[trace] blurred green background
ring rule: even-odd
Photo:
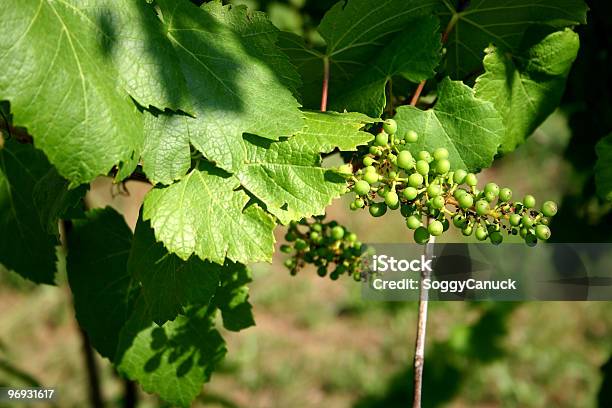
[[[279,254],[272,265],[254,264],[254,279],[250,293],[257,325],[240,333],[222,333],[228,342],[228,356],[194,405],[205,407],[409,407],[412,390],[412,362],[416,320],[416,303],[368,303],[361,301],[359,285],[346,278],[335,282],[317,277],[315,271],[308,268],[292,278],[282,266],[283,254]],[[439,302],[431,304],[426,351],[424,406],[475,407],[612,407],[612,302],[454,303]],[[529,192],[541,200],[550,199],[560,202],[560,212],[552,226],[554,240],[565,242],[612,242],[612,216],[609,205],[602,204],[594,195],[593,172],[595,142],[612,130],[611,66],[612,21],[607,2],[592,2],[588,26],[578,28],[582,44],[579,57],[571,73],[561,107],[515,152],[499,159],[479,177],[483,183],[490,180],[511,188],[519,196]],[[87,379],[80,335],[74,317],[69,290],[65,282],[58,287],[33,285],[0,268],[0,386],[42,385],[59,387],[58,407],[87,407]],[[411,242],[411,236],[400,215],[393,212],[380,219],[372,219],[365,211],[349,212],[347,198],[334,201],[327,215],[346,225],[366,242]],[[280,1],[241,1],[267,11],[278,28],[307,36],[314,45],[319,40],[313,29],[332,2],[298,0]],[[129,197],[115,190],[107,179],[99,179],[88,196],[90,206],[112,205],[125,214],[128,222],[133,226],[146,185],[128,182]],[[105,400],[112,406],[121,406],[125,386],[107,361],[97,357]],[[139,392],[139,407],[164,407],[156,397]],[[458,235],[447,234],[446,242],[460,240]],[[283,229],[277,230],[277,241],[282,241]]]

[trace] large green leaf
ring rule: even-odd
[[[244,160],[245,153],[241,133],[248,132],[272,139],[293,134],[303,127],[303,119],[290,89],[297,87],[298,78],[294,68],[275,45],[277,31],[262,13],[251,13],[244,7],[222,6],[220,2],[213,2],[197,7],[187,1],[159,0],[158,4],[164,30],[176,54],[176,63],[180,66],[190,93],[193,119],[182,121],[181,128],[174,128],[175,122],[165,119],[163,125],[170,128],[164,136],[174,138],[177,132],[184,134],[170,144],[187,148],[189,142],[217,165],[229,171],[236,170]],[[164,153],[157,152],[158,160],[165,161],[175,160],[172,156],[160,157]],[[178,167],[188,165],[188,161],[181,155]]]
[[[398,135],[403,136],[410,130],[414,130],[420,135],[417,143],[410,144],[410,150],[414,153],[424,149],[430,151],[439,147],[446,147],[450,154],[449,159],[453,169],[461,168],[474,171],[490,166],[497,151],[505,131],[501,117],[492,103],[475,98],[473,90],[459,81],[452,81],[447,78],[440,83],[438,91],[438,100],[434,108],[423,111],[411,106],[400,106],[395,117],[398,123]]]
[[[58,243],[57,235],[57,218],[54,230],[49,230],[49,224],[46,218],[41,222],[41,215],[35,201],[35,192],[37,183],[44,178],[51,168],[43,153],[32,146],[18,143],[13,139],[9,139],[4,142],[4,146],[0,151],[0,261],[4,266],[37,283],[53,283],[56,269],[56,258],[55,247]]]
[[[140,219],[137,224],[128,264],[128,272],[141,283],[143,299],[153,321],[160,325],[172,319],[182,312],[184,307],[190,305],[207,306],[215,294],[220,283],[219,274],[232,275],[232,269],[223,267],[217,264],[203,261],[196,257],[192,257],[185,261],[173,254],[169,254],[161,243],[156,242],[153,231],[148,221]]]
[[[115,361],[120,372],[130,378],[139,382],[145,391],[158,394],[164,401],[187,408],[201,391],[203,382],[208,381],[215,367],[226,353],[225,343],[214,326],[214,311],[206,308],[190,308],[184,315],[180,315],[173,321],[167,322],[161,326],[151,323],[151,318],[143,302],[139,302],[134,314],[121,332],[119,348]]]
[[[595,167],[595,177],[597,192],[598,194],[603,200],[612,201],[612,133],[606,136],[599,141],[596,146],[596,150],[598,158]]]
[[[338,93],[342,91],[343,84],[351,80],[371,63],[393,39],[397,33],[407,28],[416,18],[430,14],[438,0],[385,0],[374,2],[367,0],[351,0],[337,2],[325,15],[318,29],[327,46],[323,51],[307,48],[300,38],[292,34],[283,34],[280,43],[282,49],[286,52],[297,67],[302,77],[303,85],[301,89],[302,101],[306,107],[313,108],[318,107],[321,96],[321,87],[324,68],[324,61],[328,61],[330,69],[329,100],[333,104]]]
[[[386,104],[386,96],[385,92],[388,81],[395,75],[400,75],[413,82],[417,83],[433,76],[440,59],[441,44],[439,30],[439,21],[433,16],[422,18],[411,23],[389,43],[372,63],[352,80],[342,85],[342,89],[334,91],[336,95],[330,102],[331,108],[340,111],[347,110],[363,112],[374,117],[380,117]]]
[[[503,117],[506,130],[500,149],[503,153],[511,151],[535,130],[558,105],[564,89],[567,76],[578,51],[579,45],[578,35],[568,28],[543,37],[537,32],[527,37],[527,44],[514,54],[492,47],[484,59],[485,73],[476,80],[475,93],[477,97],[492,102]]]
[[[243,190],[236,190],[239,185],[238,180],[216,169],[208,168],[206,170],[194,169],[181,180],[169,187],[152,189],[145,197],[143,215],[144,220],[150,220],[157,240],[162,241],[169,251],[177,254],[179,258],[186,260],[194,253],[202,259],[223,264],[226,257],[231,260],[245,263],[253,261],[270,260],[273,250],[274,239],[272,232],[275,224],[271,217],[255,204],[245,207],[250,198]]]
[[[76,316],[80,325],[87,333],[92,344],[102,356],[113,359],[117,348],[120,331],[131,315],[138,288],[133,282],[126,266],[128,261],[132,237],[132,233],[121,215],[109,207],[88,211],[86,219],[74,221],[73,229],[67,233],[68,241],[67,269],[69,282],[73,295]]]
[[[449,0],[442,0],[441,14],[444,25],[451,21],[453,27],[448,37],[447,46],[447,67],[449,75],[456,79],[462,79],[466,76],[480,71],[485,48],[492,44],[507,51],[514,51],[520,44],[526,31],[534,25],[545,25],[555,28],[561,28],[577,24],[586,23],[586,12],[588,8],[583,0],[484,0],[464,2],[456,2]],[[463,9],[455,8],[455,3],[465,5]]]
[[[264,203],[268,212],[273,213],[283,224],[308,216],[322,214],[333,198],[340,196],[346,190],[346,184],[344,179],[336,174],[332,170],[320,167],[320,157],[317,151],[313,151],[313,144],[306,138],[291,138],[287,141],[275,142],[253,136],[246,139],[247,155],[247,162],[236,176],[242,185]]]
[[[0,8],[0,64],[2,71],[0,78],[0,100],[10,100],[14,124],[26,127],[33,136],[37,147],[42,149],[61,174],[75,184],[86,183],[99,174],[106,173],[116,164],[130,157],[134,150],[138,150],[143,137],[141,116],[127,94],[121,91],[118,72],[111,59],[107,58],[99,39],[99,30],[96,25],[86,23],[87,18],[80,11],[80,2],[76,0],[59,1],[41,0],[6,0]]]

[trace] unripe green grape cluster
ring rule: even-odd
[[[512,191],[508,188],[500,188],[496,183],[488,183],[479,190],[477,176],[462,169],[452,170],[447,149],[442,147],[431,151],[423,150],[414,155],[408,150],[408,145],[417,141],[419,136],[413,131],[408,131],[404,138],[396,137],[397,123],[392,119],[386,119],[382,130],[369,145],[367,154],[360,158],[359,169],[354,171],[351,164],[342,165],[338,171],[347,177],[349,190],[356,194],[356,199],[349,205],[352,210],[367,209],[372,216],[379,217],[391,210],[399,209],[406,220],[407,227],[414,231],[414,241],[421,244],[429,242],[431,236],[439,236],[449,229],[450,225],[460,229],[464,236],[474,235],[480,241],[488,240],[495,245],[501,244],[505,235],[520,235],[528,245],[535,245],[538,240],[549,240],[551,233],[549,227],[550,218],[557,213],[557,205],[551,201],[544,202],[538,212],[535,198],[528,194],[520,201],[512,201]]]
[[[362,279],[363,269],[362,256],[366,247],[357,239],[357,235],[349,231],[335,221],[324,222],[325,216],[315,216],[312,221],[305,219],[298,222],[291,222],[285,235],[286,244],[280,246],[281,252],[292,255],[283,262],[293,276],[309,263],[317,267],[317,274],[322,277],[329,276],[333,280],[337,280],[341,275],[346,274],[358,281]]]

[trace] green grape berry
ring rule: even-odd
[[[389,191],[385,196],[384,198],[385,202],[389,207],[393,209],[397,207],[399,203],[399,199],[398,194],[394,191]]]
[[[534,208],[536,204],[536,202],[535,198],[531,195],[526,195],[523,200],[523,205],[527,208]]]
[[[396,133],[398,128],[397,123],[394,119],[386,119],[383,123],[383,130],[390,135],[392,135]]]
[[[445,174],[449,172],[450,168],[450,161],[446,159],[440,159],[442,160],[438,160],[435,164],[435,171],[439,174]]]
[[[429,165],[427,161],[421,159],[416,162],[416,166],[415,166],[417,171],[420,175],[425,176],[429,173]]]
[[[455,171],[453,177],[453,181],[458,184],[462,184],[464,181],[468,173],[464,170],[463,169],[459,169]]]
[[[363,160],[362,162],[364,166],[372,166],[374,162],[374,159],[372,157],[368,156],[366,156]]]
[[[411,153],[407,150],[404,150],[400,151],[397,157],[397,164],[400,168],[405,169],[410,169],[415,166],[414,165],[415,163]]]
[[[408,228],[414,230],[420,227],[421,225],[421,218],[414,215],[410,215],[406,220],[406,224]]]
[[[496,183],[490,182],[485,185],[484,190],[485,194],[489,193],[494,195],[496,196],[498,195],[500,191],[499,187]]]
[[[461,229],[462,228],[467,224],[467,221],[465,217],[461,214],[457,214],[452,217],[453,224],[454,226]]]
[[[416,188],[421,187],[424,181],[424,179],[422,175],[418,173],[414,173],[409,176],[408,182],[411,187]]]
[[[475,233],[475,237],[480,241],[484,241],[488,236],[489,235],[487,229],[480,225],[476,228]]]
[[[471,225],[467,225],[462,228],[462,234],[465,236],[469,236],[471,235],[473,231],[473,227]]]
[[[432,161],[433,160],[430,153],[428,151],[424,150],[417,152],[417,160],[423,160],[427,162],[428,163]]]
[[[323,277],[325,277],[327,273],[327,269],[326,266],[321,266],[317,268],[317,272],[318,276]]]
[[[503,240],[503,235],[498,231],[493,231],[490,235],[489,237],[492,244],[497,245],[501,244]]]
[[[513,226],[519,226],[521,222],[522,218],[519,214],[511,214],[509,217],[509,223]]]
[[[308,243],[304,240],[300,238],[298,238],[295,242],[295,249],[299,251],[303,250],[307,248],[308,248]]]
[[[414,200],[417,196],[418,195],[418,191],[413,187],[406,187],[402,192],[402,194],[403,198],[409,201],[410,201]]]
[[[477,179],[476,175],[475,175],[472,173],[468,173],[465,178],[465,183],[469,186],[473,186],[477,185],[478,180]]]
[[[343,227],[338,225],[332,228],[331,235],[334,240],[340,240],[344,237],[345,233],[345,231]]]
[[[475,207],[477,214],[483,216],[488,214],[490,210],[490,208],[489,203],[485,200],[481,199],[476,202]]]
[[[369,213],[374,217],[380,217],[384,215],[387,211],[387,206],[384,202],[380,202],[378,203],[374,203],[369,206]]]
[[[377,134],[375,138],[374,144],[377,146],[384,146],[388,145],[389,140],[389,136],[387,133],[383,132],[382,132],[378,134]]]
[[[464,209],[468,209],[468,208],[472,207],[473,203],[474,203],[472,194],[466,193],[457,198],[460,207]]]
[[[370,185],[375,183],[379,181],[380,177],[376,170],[372,170],[374,171],[366,171],[364,175],[363,176],[363,180],[370,184]]]
[[[507,202],[511,200],[512,196],[512,190],[508,188],[502,188],[499,193],[499,199],[503,202]]]
[[[323,227],[320,223],[316,223],[311,226],[311,229],[318,232],[322,232],[323,228]]]
[[[370,189],[370,184],[366,181],[364,180],[360,180],[356,182],[354,186],[354,193],[360,196],[363,196],[369,193]]]
[[[538,239],[544,240],[544,241],[549,239],[551,235],[551,232],[548,226],[540,224],[535,227],[535,234]]]
[[[468,194],[468,192],[463,189],[457,189],[453,194],[453,196],[457,199],[462,196]]]
[[[541,210],[542,214],[546,217],[551,217],[555,215],[556,215],[558,209],[556,203],[552,201],[547,201],[543,203]]]
[[[427,229],[421,226],[414,231],[414,239],[416,243],[420,244],[424,244],[428,242],[430,237],[430,234]]]
[[[413,130],[409,130],[406,134],[404,138],[407,143],[416,143],[418,140],[418,134]]]
[[[315,231],[311,231],[309,235],[309,236],[311,240],[316,241],[321,237],[319,232]]]
[[[449,153],[447,149],[442,147],[434,150],[433,155],[434,159],[438,161],[446,159],[448,159],[449,155]]]
[[[428,196],[435,197],[440,196],[442,193],[442,188],[440,185],[431,183],[433,184],[428,185],[427,192],[430,195]]]
[[[280,246],[280,251],[284,253],[291,253],[292,251],[292,247],[289,245],[285,245],[285,244]]]
[[[365,204],[364,200],[360,198],[356,198],[353,203],[356,209],[357,208],[363,208]]]
[[[442,209],[445,205],[445,201],[444,197],[440,196],[437,196],[432,199],[431,204],[432,208],[437,209]]]
[[[438,236],[442,234],[444,230],[443,223],[437,220],[434,220],[429,223],[427,230],[432,236]]]
[[[527,214],[524,214],[522,218],[522,222],[523,226],[528,228],[532,226],[533,225],[533,221],[531,217]]]
[[[292,231],[290,231],[286,233],[285,237],[284,237],[286,241],[291,242],[295,241],[297,237],[297,235]]]
[[[355,243],[356,242],[358,237],[357,236],[355,233],[349,233],[347,237],[347,241],[351,243]]]

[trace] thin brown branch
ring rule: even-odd
[[[426,80],[424,80],[420,82],[412,98],[410,104],[412,106],[416,106],[417,103],[421,93],[423,89],[426,82]]]
[[[321,112],[325,112],[327,108],[328,91],[329,83],[330,69],[329,58],[325,57],[323,60],[323,80],[322,84],[321,103],[320,108]]]
[[[419,293],[419,304],[417,326],[417,332],[415,344],[414,366],[413,401],[413,408],[421,408],[424,361],[425,357],[425,349],[426,331],[428,311],[428,290],[423,288],[422,282],[431,277],[431,273],[426,270],[421,272],[421,283]],[[425,257],[429,260],[433,255],[433,248],[436,238],[432,236],[424,249]],[[425,223],[429,225],[429,217]]]

